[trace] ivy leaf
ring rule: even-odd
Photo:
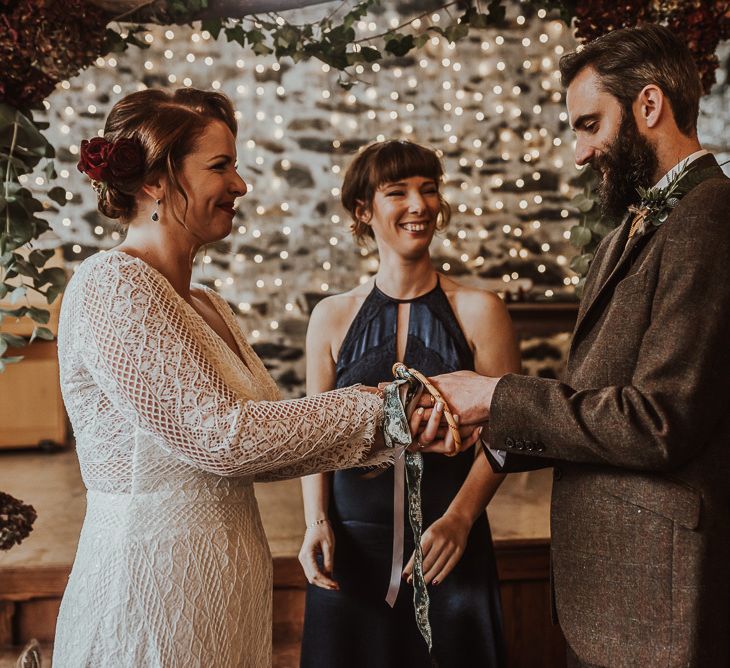
[[[430,37],[425,33],[424,33],[420,35],[415,39],[415,48],[419,49],[423,47],[429,41]]]
[[[55,186],[49,190],[47,194],[50,199],[51,199],[60,206],[64,206],[66,203],[66,191],[63,187]]]
[[[343,17],[343,25],[350,27],[357,21],[366,15],[371,7],[377,5],[379,0],[366,0],[359,3]]]
[[[487,8],[488,13],[488,17],[487,21],[490,26],[499,26],[504,24],[506,13],[506,9],[502,4],[502,0],[491,0]]]
[[[402,35],[396,34],[386,41],[384,49],[387,52],[397,57],[405,56],[409,51],[415,47],[415,39],[413,35]]]
[[[273,50],[267,46],[263,42],[259,42],[254,45],[252,49],[254,53],[261,56],[266,55],[273,53]]]
[[[55,337],[52,331],[45,327],[35,327],[32,334],[30,338],[31,344],[36,338],[51,341],[55,340]]]
[[[471,7],[467,11],[461,18],[462,22],[468,23],[472,27],[478,29],[483,29],[490,26],[489,14],[480,13],[475,7]]]
[[[254,46],[259,43],[264,42],[265,38],[264,34],[259,30],[251,30],[246,33],[246,38],[249,45]]]
[[[226,36],[228,42],[233,41],[244,47],[246,42],[246,33],[243,28],[239,23],[234,26],[225,28],[224,32]]]
[[[201,30],[207,30],[211,35],[214,40],[217,40],[221,31],[223,28],[223,23],[221,19],[206,19],[201,22]]]
[[[125,51],[127,47],[127,42],[123,39],[119,33],[111,29],[107,29],[106,34],[106,51],[119,54]]]
[[[464,23],[454,23],[447,28],[445,32],[445,37],[450,41],[448,42],[454,43],[462,39],[468,35],[469,29],[468,24]]]
[[[371,63],[375,62],[381,58],[382,54],[377,49],[370,47],[362,47],[360,52],[365,62]]]
[[[592,233],[588,228],[581,225],[576,225],[570,229],[570,243],[577,248],[581,248],[589,244],[592,239]]]

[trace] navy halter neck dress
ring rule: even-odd
[[[385,602],[391,568],[393,512],[393,468],[375,477],[365,477],[363,468],[334,472],[328,514],[335,535],[334,578],[341,587],[336,592],[308,585],[301,660],[302,668],[419,668],[433,665],[415,622],[411,586],[403,581],[393,610]],[[354,319],[343,342],[336,365],[336,388],[361,383],[372,386],[392,379],[391,369],[396,359],[397,316],[399,303],[411,303],[404,362],[429,376],[459,370],[473,370],[475,360],[442,287],[438,283],[431,291],[411,300],[396,300],[374,287]],[[441,584],[429,586],[433,644],[432,657],[440,668],[478,667],[489,668],[505,665],[498,583],[490,531],[486,514],[482,514],[473,525],[462,559]],[[425,454],[422,494],[424,530],[443,515],[463,484],[473,464],[474,450],[470,449],[452,458],[437,454]],[[413,552],[414,540],[406,517],[404,567]]]

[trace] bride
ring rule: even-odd
[[[73,567],[58,617],[53,663],[56,668],[205,666],[223,668],[271,665],[272,562],[253,492],[253,483],[389,460],[378,429],[382,421],[382,399],[370,388],[352,387],[298,400],[281,401],[274,382],[244,337],[225,301],[209,288],[190,284],[193,259],[201,246],[222,239],[231,231],[235,200],[247,192],[235,166],[236,123],[230,102],[224,95],[184,88],[171,95],[155,89],[134,93],[117,102],[107,120],[104,137],[83,142],[79,168],[92,179],[101,212],[127,226],[126,240],[114,250],[92,256],[79,265],[65,293],[58,338],[62,391],[75,434],[82,476],[87,489],[87,510]],[[473,444],[477,432],[467,432],[463,447]],[[418,429],[421,417],[415,415],[410,428]]]

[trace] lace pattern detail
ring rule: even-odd
[[[313,472],[387,461],[388,453],[367,459],[382,412],[381,399],[351,387],[304,399],[280,401],[277,387],[239,329],[226,303],[212,291],[206,292],[237,340],[239,358],[158,273],[139,259],[114,251],[91,257],[79,266],[65,293],[59,329],[59,354],[63,395],[75,433],[82,476],[89,491],[87,512],[74,567],[58,618],[54,666],[173,666],[195,664],[210,666],[270,666],[271,657],[271,562],[253,491],[252,481],[296,477]]]

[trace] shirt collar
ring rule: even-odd
[[[680,169],[685,167],[699,158],[711,152],[705,149],[701,149],[680,160],[674,167],[673,167],[655,184],[654,188],[664,188],[669,184],[671,180],[680,170]]]

